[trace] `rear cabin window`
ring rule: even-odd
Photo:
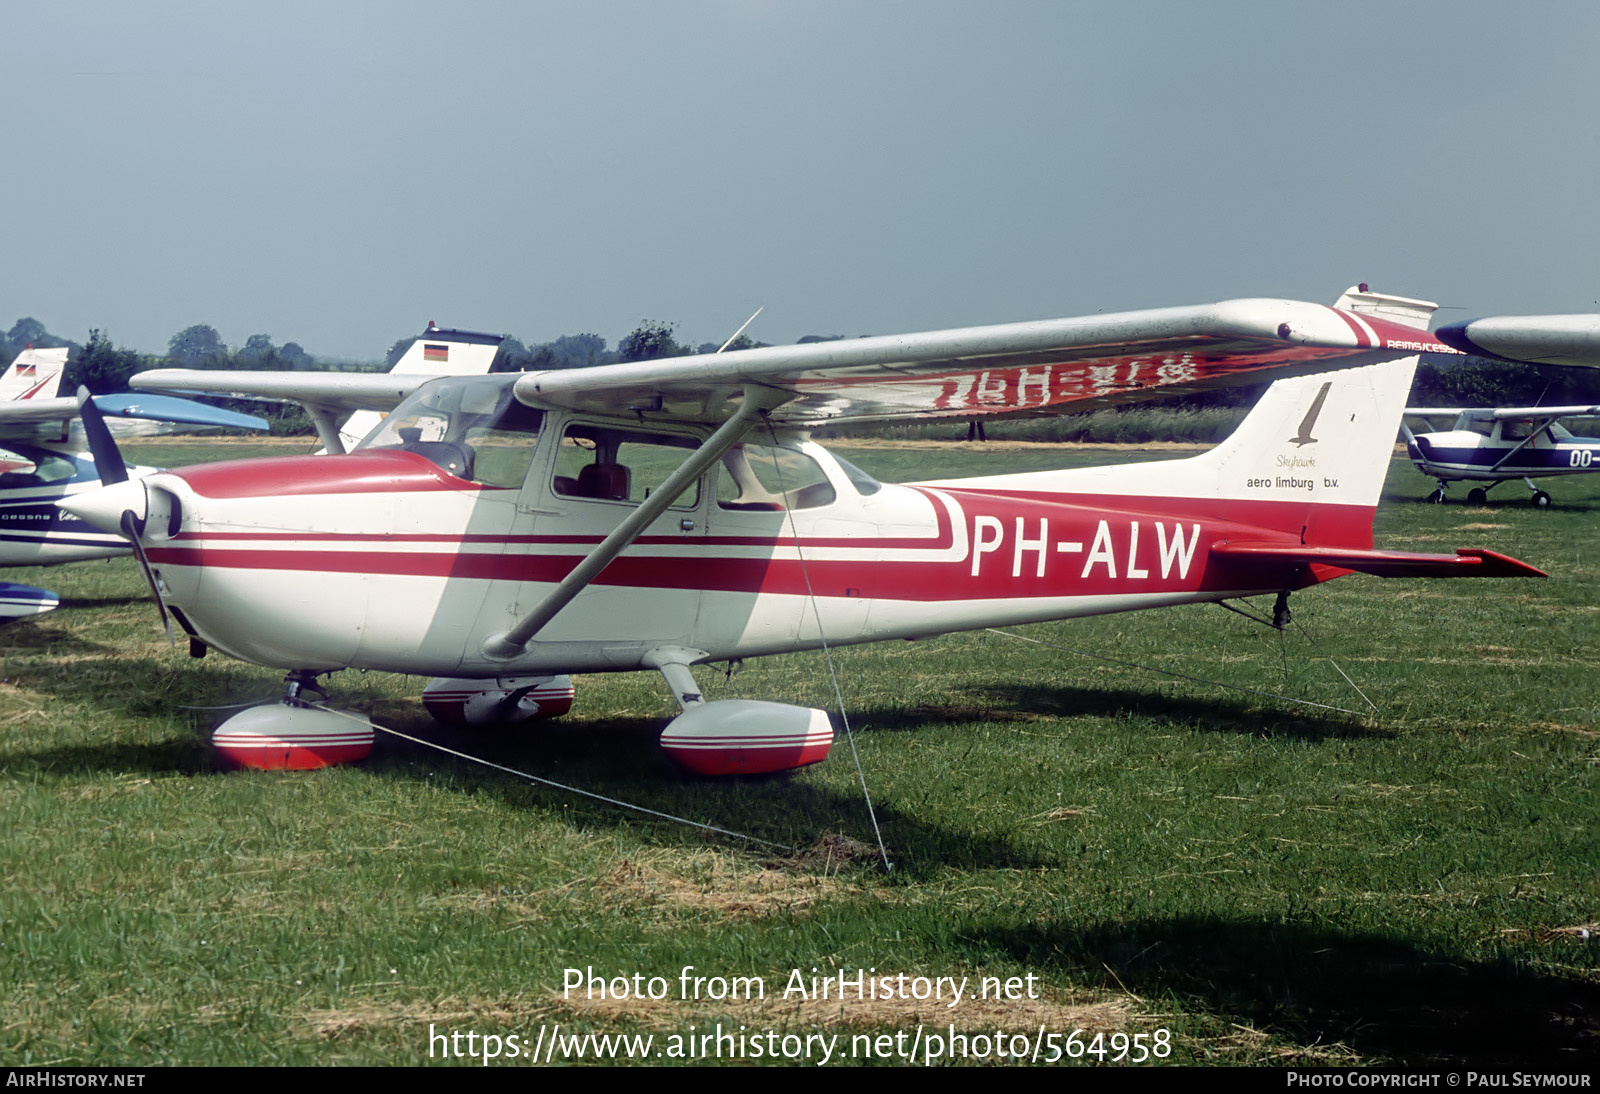
[[[719,508],[736,511],[776,511],[817,508],[832,504],[836,499],[836,491],[817,462],[805,453],[791,448],[747,444],[734,447],[723,458],[723,473],[719,476],[717,500]]]

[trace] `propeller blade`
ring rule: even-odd
[[[141,523],[132,510],[125,510],[122,515],[120,524],[121,532],[130,542],[139,566],[156,602],[161,620],[169,640],[169,645],[176,645],[168,611],[140,539],[143,529]]]
[[[94,459],[102,484],[107,486],[127,481],[129,477],[126,465],[113,437],[105,423],[103,415],[86,388],[80,386],[77,393],[80,415],[91,454]]]

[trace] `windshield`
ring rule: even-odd
[[[520,486],[530,463],[543,417],[543,412],[527,407],[514,398],[510,378],[489,376],[439,381],[426,384],[385,417],[382,423],[358,445],[356,451],[396,449],[418,453],[459,478],[502,487]]]
[[[93,463],[85,459],[76,460],[65,454],[48,449],[13,443],[8,446],[9,451],[0,452],[0,467],[14,462],[5,456],[13,455],[32,464],[31,468],[24,465],[0,473],[0,489],[18,489],[32,487],[63,485],[67,483],[89,481],[98,477]]]

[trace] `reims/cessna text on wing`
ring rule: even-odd
[[[237,461],[165,472],[64,503],[102,528],[125,528],[141,543],[163,596],[199,653],[208,647],[290,672],[287,699],[231,718],[214,738],[228,755],[257,766],[307,766],[365,756],[373,732],[312,699],[316,676],[349,666],[431,676],[438,706],[465,718],[513,714],[530,691],[557,691],[565,673],[655,669],[683,708],[661,739],[672,756],[699,772],[769,772],[822,759],[833,735],[825,713],[766,701],[703,701],[691,665],[781,652],[1290,591],[1354,571],[1387,576],[1538,575],[1538,570],[1485,550],[1439,555],[1374,550],[1371,524],[1419,351],[1454,352],[1420,328],[1409,302],[1353,290],[1335,306],[1260,300],[706,355],[562,371],[435,380],[297,374],[278,389],[316,408],[324,439],[335,437],[339,409],[394,408],[352,454]],[[1280,376],[1230,440],[1202,456],[1159,463],[900,485],[880,483],[808,440],[807,429],[833,421],[1044,412]],[[168,371],[136,378],[135,386],[191,389],[234,379]]]

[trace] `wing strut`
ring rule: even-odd
[[[486,640],[482,648],[484,656],[497,660],[509,660],[519,655],[529,641],[566,606],[716,461],[739,443],[754,422],[773,405],[794,397],[786,392],[770,392],[754,387],[748,389],[739,410],[729,418],[567,575],[544,600],[506,632]]]

